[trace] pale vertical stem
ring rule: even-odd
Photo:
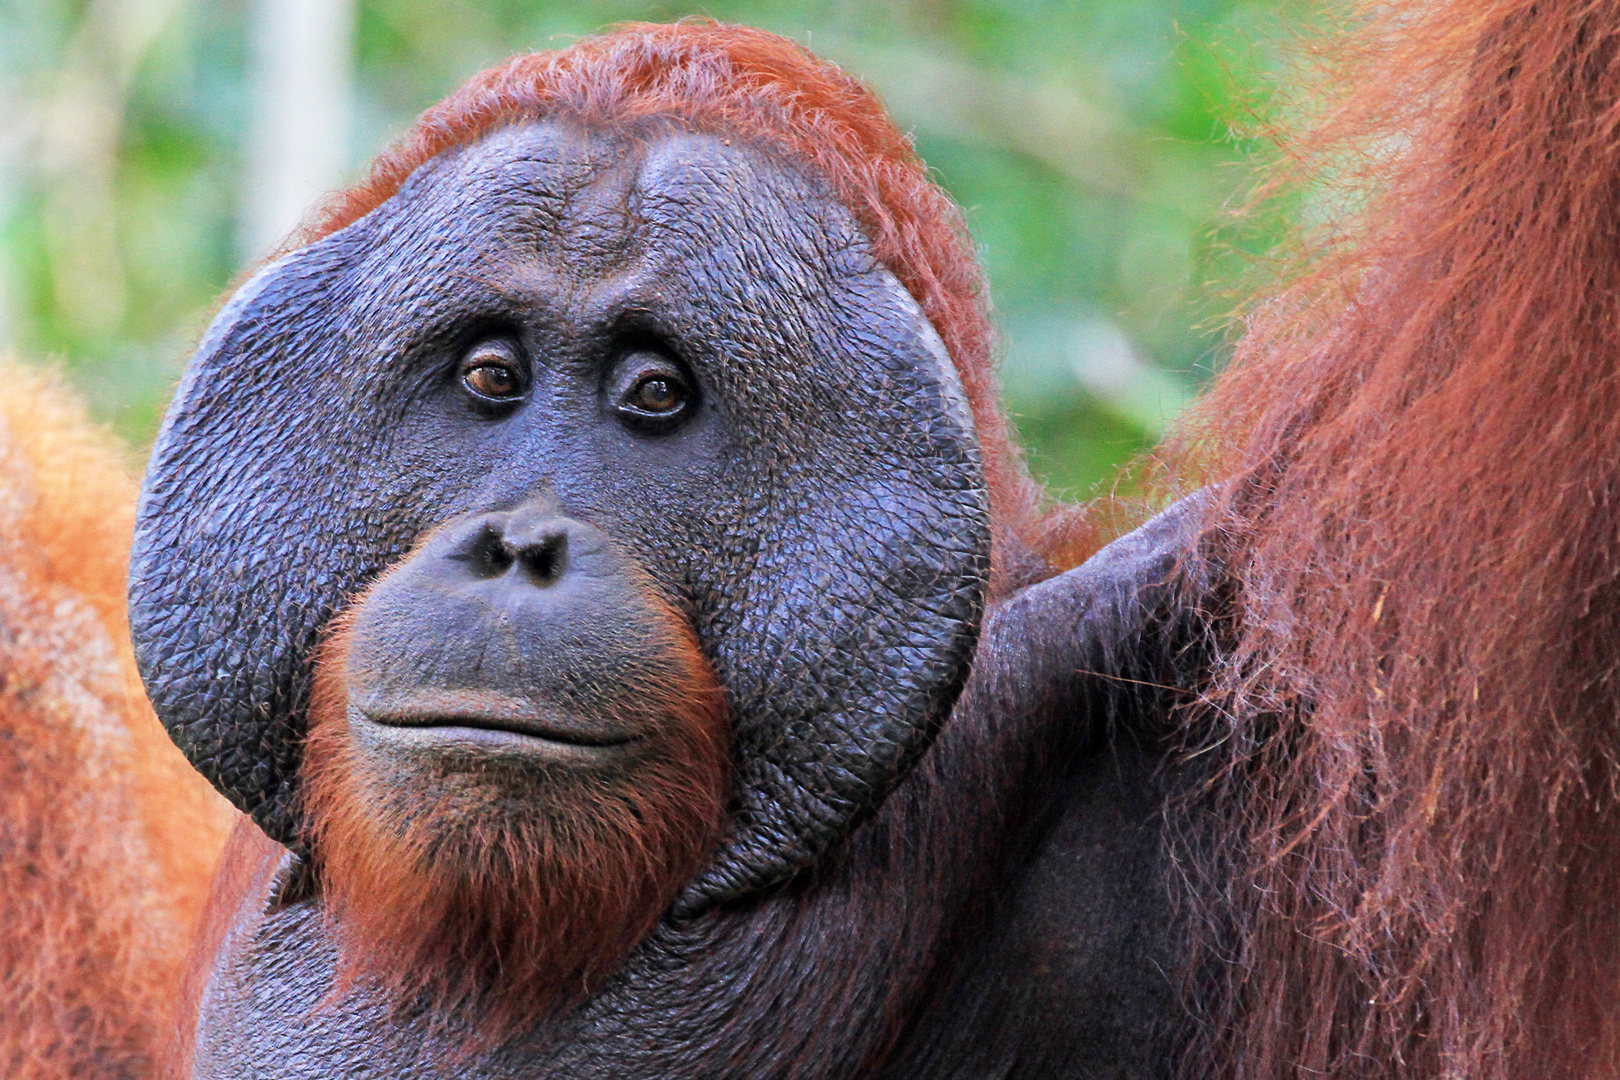
[[[56,302],[66,317],[88,334],[114,333],[123,318],[126,292],[125,269],[118,239],[116,189],[117,155],[130,83],[163,26],[180,5],[178,0],[91,0],[67,49],[38,131],[38,181],[46,194],[44,222]]]
[[[343,182],[349,162],[355,21],[355,0],[256,0],[252,21],[249,83],[254,107],[238,233],[238,251],[244,262],[262,257],[291,232],[309,206]]]
[[[31,136],[30,125],[34,111],[3,73],[0,73],[0,230],[6,229],[17,212],[25,159],[24,147]],[[7,253],[0,249],[0,358],[8,353],[16,341],[14,266],[12,260],[4,257]]]

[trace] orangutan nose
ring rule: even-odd
[[[497,515],[479,523],[471,539],[471,547],[463,558],[478,576],[491,578],[515,572],[528,583],[542,588],[555,585],[567,568],[570,531],[580,525],[567,519],[516,520],[510,515]]]

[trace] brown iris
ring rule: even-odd
[[[475,397],[488,401],[503,402],[520,398],[527,389],[522,365],[514,345],[505,341],[495,340],[482,343],[471,350],[461,364],[461,381],[464,388]]]
[[[667,414],[680,408],[685,402],[684,389],[673,379],[660,375],[656,375],[643,378],[637,382],[627,400],[627,404],[640,411],[652,414]]]
[[[505,365],[489,364],[482,364],[467,371],[464,376],[464,381],[468,388],[481,396],[492,398],[506,398],[514,395],[519,391],[521,383],[515,371]]]

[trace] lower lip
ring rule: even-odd
[[[376,721],[366,717],[351,717],[351,723],[358,718],[372,737],[404,749],[415,748],[453,753],[458,752],[492,756],[517,756],[584,763],[598,762],[620,756],[640,740],[633,736],[611,742],[578,742],[537,733],[504,728],[465,725],[452,722],[425,724],[393,724]]]

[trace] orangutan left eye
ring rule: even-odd
[[[688,379],[676,362],[655,354],[641,353],[628,358],[619,365],[612,382],[612,408],[624,423],[640,430],[667,431],[689,412],[695,395]]]

